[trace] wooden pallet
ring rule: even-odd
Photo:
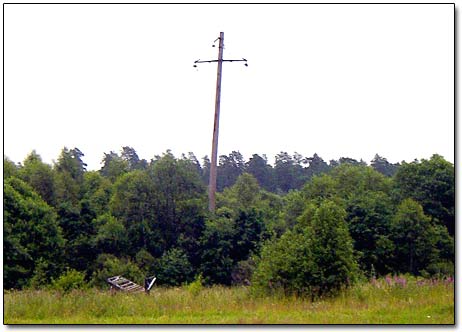
[[[107,279],[107,282],[111,285],[111,289],[114,289],[122,291],[134,293],[139,292],[144,292],[145,288],[121,276],[114,276]]]

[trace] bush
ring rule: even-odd
[[[93,273],[92,284],[98,287],[103,287],[107,285],[107,278],[119,275],[124,277],[140,285],[144,285],[144,281],[145,275],[137,265],[128,258],[122,258],[120,259],[112,255],[106,254],[102,254],[98,256],[96,264],[96,272]]]
[[[243,285],[247,286],[251,284],[250,283],[251,277],[255,269],[256,265],[255,260],[251,257],[246,260],[238,262],[238,263],[233,270],[231,274],[232,281],[232,285]]]
[[[87,288],[87,284],[85,281],[85,273],[77,271],[73,269],[69,269],[56,280],[53,280],[51,288],[57,290],[68,292],[74,289],[83,289]]]
[[[193,277],[193,270],[191,265],[185,252],[178,248],[172,248],[164,253],[160,259],[159,259],[155,273],[159,284],[174,286],[180,285],[183,283],[191,281]]]
[[[155,259],[147,250],[143,248],[136,254],[135,259],[135,260],[137,264],[144,273],[150,274],[152,271],[154,265]]]
[[[305,293],[310,293],[309,283],[305,276],[305,272],[310,269],[307,265],[312,259],[308,247],[305,242],[306,239],[303,234],[292,231],[287,231],[276,242],[269,242],[263,246],[261,253],[261,258],[257,260],[257,267],[252,277],[251,286],[251,290],[254,295],[273,295],[277,294],[282,295],[296,294],[301,295]]]
[[[282,294],[286,295],[295,294],[301,296],[311,295],[312,298],[320,296],[334,294],[343,288],[349,286],[358,276],[357,264],[354,258],[352,241],[345,222],[345,211],[330,201],[323,201],[317,209],[311,205],[307,207],[308,211],[301,216],[308,220],[299,220],[303,226],[287,232],[277,241],[267,243],[264,247],[255,272],[252,278],[252,289],[254,294]]]
[[[216,218],[207,221],[205,229],[201,239],[202,250],[201,251],[201,260],[200,271],[203,275],[205,284],[209,285],[214,284],[218,284],[231,285],[231,273],[233,268],[234,262],[232,257],[233,243],[236,233],[233,220],[225,210],[225,214],[217,214]]]
[[[305,230],[310,238],[308,245],[310,246],[314,262],[314,270],[312,274],[312,285],[315,290],[316,295],[320,296],[326,294],[337,293],[342,287],[347,287],[358,278],[359,272],[358,266],[354,256],[352,240],[345,221],[346,213],[344,209],[336,205],[334,202],[326,200],[320,204],[314,215],[310,226]]]
[[[60,272],[56,271],[56,268],[53,268],[53,263],[42,258],[39,258],[36,263],[34,273],[28,284],[32,289],[43,289],[49,287],[54,276],[59,276]]]
[[[450,261],[441,261],[428,265],[425,270],[421,270],[420,273],[423,277],[428,278],[441,278],[449,276],[453,276],[455,272],[454,264]]]
[[[203,287],[203,281],[202,274],[199,274],[195,279],[194,281],[187,285],[186,290],[187,288],[188,292],[194,296],[196,296],[202,291]]]
[[[62,230],[57,221],[55,212],[26,182],[14,177],[6,178],[3,185],[3,241],[4,260],[3,265],[3,289],[22,288],[28,285],[36,267],[41,264],[40,276],[37,273],[35,284],[45,282],[59,275],[60,264],[64,250],[64,241]],[[51,262],[45,271],[43,266]]]

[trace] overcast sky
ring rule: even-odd
[[[4,154],[16,162],[21,162],[34,148],[48,164],[57,159],[62,147],[78,147],[84,154],[89,169],[99,169],[104,152],[120,152],[122,146],[131,146],[146,160],[169,149],[177,156],[192,151],[200,159],[211,151],[216,75],[216,64],[201,64],[196,71],[192,62],[217,58],[218,49],[211,46],[222,30],[225,34],[224,58],[247,58],[249,66],[238,63],[224,63],[223,68],[222,97],[218,154],[226,154],[238,149],[247,160],[253,153],[266,154],[272,164],[275,154],[284,151],[311,156],[316,153],[326,160],[348,157],[370,161],[377,152],[392,162],[425,158],[437,153],[454,163],[454,5],[18,5],[6,4],[5,9],[4,89]]]

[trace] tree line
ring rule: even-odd
[[[207,211],[207,186],[210,163],[205,156],[201,165],[192,153],[176,158],[169,151],[148,161],[139,158],[133,147],[123,147],[120,153],[111,152],[104,155],[101,170],[87,172],[83,153],[77,148],[64,148],[54,165],[45,164],[36,152],[30,153],[20,165],[4,157],[4,285],[6,289],[27,287],[40,288],[54,283],[61,278],[78,275],[87,284],[97,287],[104,287],[106,277],[121,274],[140,283],[146,275],[156,275],[159,284],[178,285],[200,278],[207,284],[250,284],[256,292],[282,292],[321,296],[347,286],[359,278],[401,273],[428,276],[454,273],[454,166],[439,155],[409,163],[392,164],[377,154],[370,164],[349,158],[342,158],[327,163],[316,154],[309,158],[282,152],[276,156],[274,166],[270,165],[266,157],[255,154],[247,161],[236,151],[219,157],[217,207],[215,215]]]
[[[337,160],[331,160],[327,163],[315,153],[312,157],[306,157],[296,152],[292,155],[287,152],[281,152],[275,156],[274,165],[270,164],[266,155],[253,154],[247,162],[239,151],[233,151],[229,154],[219,156],[217,171],[217,190],[221,191],[225,188],[233,185],[241,174],[246,173],[252,174],[258,181],[262,189],[280,194],[286,193],[290,190],[299,189],[312,177],[325,172],[341,164],[360,165],[368,165],[362,159],[358,161],[352,158],[342,157]],[[130,147],[123,147],[120,155],[113,151],[104,154],[103,165],[100,171],[104,176],[114,179],[123,173],[136,169],[145,169],[149,163],[144,159],[140,160],[135,150]],[[182,158],[190,161],[198,171],[204,184],[208,185],[210,170],[210,159],[205,155],[200,163],[194,153],[190,152],[186,155],[182,154]],[[372,168],[387,176],[393,176],[399,164],[390,163],[387,159],[376,154],[371,163]],[[151,164],[161,157],[156,155],[151,161]]]

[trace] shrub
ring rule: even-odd
[[[135,258],[136,264],[140,267],[142,271],[149,274],[153,268],[154,263],[155,259],[147,250],[143,248],[136,254]]]
[[[330,201],[323,201],[317,209],[310,205],[306,208],[310,210],[303,215],[306,219],[302,225],[307,225],[285,233],[279,240],[267,243],[264,247],[255,272],[252,278],[252,289],[255,294],[273,294],[281,293],[285,295],[292,294],[316,297],[336,293],[341,289],[350,285],[359,276],[357,264],[354,258],[352,241],[345,222],[345,211]]]
[[[428,278],[434,277],[439,278],[441,278],[449,276],[453,276],[455,272],[454,264],[450,261],[441,261],[428,265],[425,270],[420,271],[420,273],[423,277]]]
[[[227,211],[220,212],[216,218],[207,221],[205,229],[201,239],[202,250],[201,251],[201,260],[200,271],[203,275],[206,285],[215,284],[231,285],[231,273],[234,263],[232,256],[233,245],[233,241],[236,235],[236,231],[231,216],[227,215]]]
[[[41,275],[37,275],[37,282],[47,281],[59,275],[60,265],[64,250],[64,241],[62,230],[57,221],[55,212],[26,182],[14,177],[10,177],[4,180],[3,189],[3,226],[4,234],[3,253],[3,285],[5,289],[22,288],[28,285],[38,264],[44,265],[48,263],[47,272],[43,268]]]
[[[159,259],[155,273],[157,277],[159,284],[161,284],[173,286],[180,285],[185,282],[191,281],[193,276],[193,270],[191,265],[186,254],[182,249],[176,248],[172,248],[164,253],[160,259]]]
[[[52,289],[60,290],[61,291],[68,292],[74,289],[82,289],[87,288],[87,284],[85,281],[85,273],[77,271],[73,269],[69,269],[57,279],[52,281]]]
[[[122,276],[140,285],[144,285],[144,281],[145,275],[137,265],[128,258],[122,258],[120,259],[112,255],[106,254],[102,254],[98,256],[96,263],[96,272],[93,273],[92,282],[94,286],[102,287],[107,285],[107,278],[118,275]]]
[[[251,276],[254,271],[256,266],[255,264],[255,260],[251,257],[246,260],[238,262],[238,263],[233,270],[231,274],[232,282],[233,285],[246,285],[246,286],[250,285]]]
[[[310,293],[309,283],[305,277],[305,273],[312,269],[307,265],[313,261],[308,248],[305,242],[306,238],[303,234],[292,231],[287,231],[276,242],[269,242],[262,247],[261,258],[257,260],[257,267],[252,277],[251,290],[254,295],[273,295],[277,293],[284,293],[280,295]]]
[[[359,272],[357,264],[354,257],[352,240],[345,221],[346,213],[344,209],[338,206],[333,201],[323,201],[316,211],[310,226],[305,231],[312,240],[307,242],[311,249],[315,269],[311,277],[312,286],[316,289],[317,295],[335,293],[342,288],[347,286],[357,279]]]
[[[196,296],[202,291],[203,287],[203,281],[202,274],[198,274],[200,275],[196,276],[195,280],[189,284],[188,284],[186,288],[187,288],[188,292],[194,296]]]
[[[50,273],[54,269],[51,267],[52,263],[42,258],[39,258],[36,263],[34,273],[28,284],[32,289],[38,289],[47,288],[50,284],[53,277]]]

